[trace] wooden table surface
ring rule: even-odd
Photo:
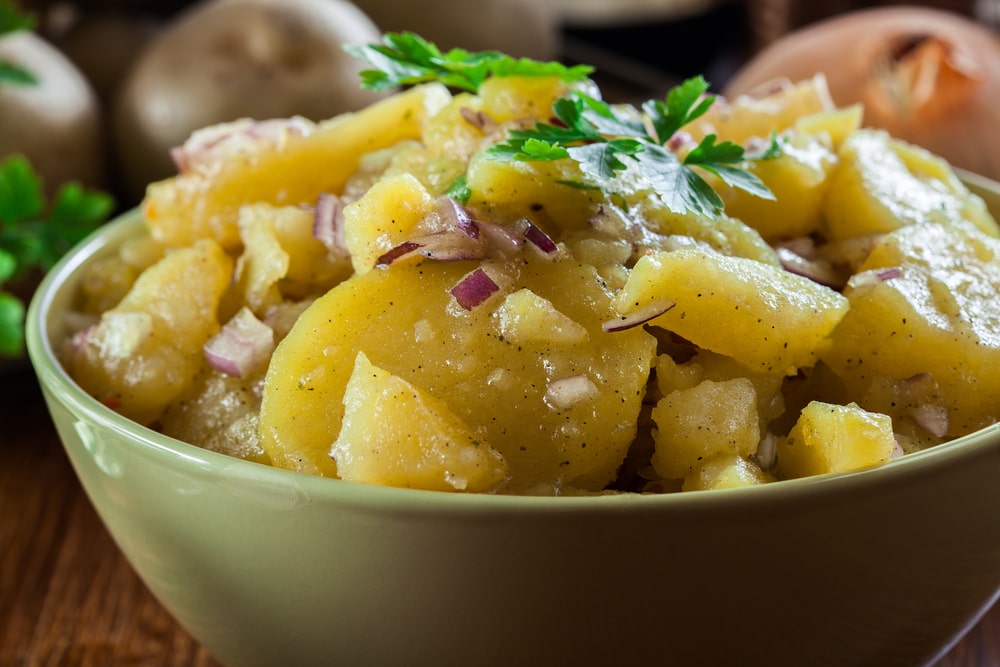
[[[0,374],[0,606],[0,667],[60,666],[217,667],[218,663],[166,613],[134,573],[104,528],[79,485],[59,443],[30,369]],[[1000,604],[996,605],[936,667],[1000,667]]]

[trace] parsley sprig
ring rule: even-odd
[[[362,86],[370,90],[384,91],[403,86],[435,81],[456,89],[475,92],[486,79],[492,76],[557,76],[568,82],[585,81],[594,68],[586,65],[568,66],[553,62],[544,63],[526,58],[514,58],[496,51],[472,52],[456,47],[444,53],[434,44],[413,33],[385,33],[382,44],[346,45],[345,50],[353,56],[369,63],[375,68],[361,71]]]
[[[50,204],[46,204],[41,180],[26,157],[15,155],[0,162],[0,356],[16,356],[22,351],[23,341],[24,304],[17,296],[3,289],[4,285],[23,276],[33,269],[49,270],[63,254],[106,220],[115,205],[112,198],[105,193],[85,190],[80,184],[72,182],[61,185]]]
[[[20,31],[33,29],[35,24],[33,17],[20,11],[16,5],[10,0],[0,0],[0,37]],[[37,83],[36,77],[29,71],[13,63],[0,59],[0,85],[8,84],[15,85],[33,85]]]
[[[665,145],[681,128],[704,114],[716,99],[706,94],[710,85],[700,76],[689,79],[671,90],[664,100],[650,100],[642,105],[643,116],[633,109],[622,111],[578,91],[556,102],[552,111],[561,124],[538,123],[529,129],[511,131],[507,139],[491,147],[487,153],[498,159],[525,161],[545,161],[569,158],[577,162],[584,176],[599,186],[607,187],[620,172],[632,167],[672,212],[690,212],[717,216],[724,208],[724,201],[697,169],[710,172],[727,185],[766,199],[774,199],[774,195],[755,174],[744,168],[748,160],[773,158],[780,154],[780,141],[773,135],[770,147],[757,155],[749,156],[742,146],[728,141],[719,142],[715,134],[708,134],[682,158]]]
[[[755,155],[748,155],[742,146],[707,135],[681,158],[667,144],[683,127],[705,114],[715,101],[703,76],[689,79],[671,90],[663,100],[645,101],[640,110],[630,106],[612,106],[577,89],[555,102],[552,112],[559,124],[540,122],[530,128],[510,130],[507,139],[490,147],[487,154],[496,160],[547,161],[570,159],[578,164],[587,183],[565,183],[574,187],[600,189],[610,194],[617,192],[617,177],[630,168],[673,212],[692,212],[716,217],[724,209],[724,201],[700,172],[708,172],[727,185],[768,200],[775,196],[755,174],[745,168],[750,160],[774,158],[782,153],[779,138],[772,136],[769,148]],[[476,92],[487,78],[502,76],[558,76],[569,83],[585,81],[594,68],[584,65],[569,67],[556,63],[513,58],[493,51],[475,53],[456,48],[443,54],[435,45],[412,33],[387,33],[380,44],[345,47],[348,52],[375,67],[361,72],[363,87],[380,91],[434,80],[457,89]]]

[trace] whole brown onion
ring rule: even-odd
[[[841,106],[862,102],[865,126],[884,128],[897,137],[931,150],[957,166],[997,180],[1000,176],[1000,36],[971,19],[936,9],[897,6],[851,12],[807,26],[776,40],[747,62],[733,77],[722,92],[731,99],[782,77],[796,81],[821,73],[826,75],[833,100]]]

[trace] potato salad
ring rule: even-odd
[[[640,107],[604,102],[587,69],[437,48],[414,35],[394,34],[354,54],[372,63],[362,82],[385,96],[365,109],[316,123],[302,118],[238,121],[200,130],[174,152],[178,175],[150,186],[140,208],[149,232],[90,268],[79,297],[80,324],[64,346],[63,363],[82,388],[109,407],[142,424],[201,447],[272,466],[355,482],[440,491],[561,495],[671,492],[737,487],[871,467],[977,430],[1000,419],[1000,229],[984,204],[940,157],[862,125],[863,108],[834,108],[821,77],[730,100],[714,97],[699,77]]]

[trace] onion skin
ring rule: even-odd
[[[798,81],[822,72],[826,77],[832,98],[839,107],[859,103],[864,105],[864,126],[883,128],[895,137],[926,148],[959,167],[993,179],[1000,179],[1000,135],[996,134],[997,110],[1000,100],[1000,38],[987,28],[961,15],[928,8],[892,7],[851,12],[799,29],[773,42],[745,64],[724,87],[723,96],[733,99],[782,77]]]

